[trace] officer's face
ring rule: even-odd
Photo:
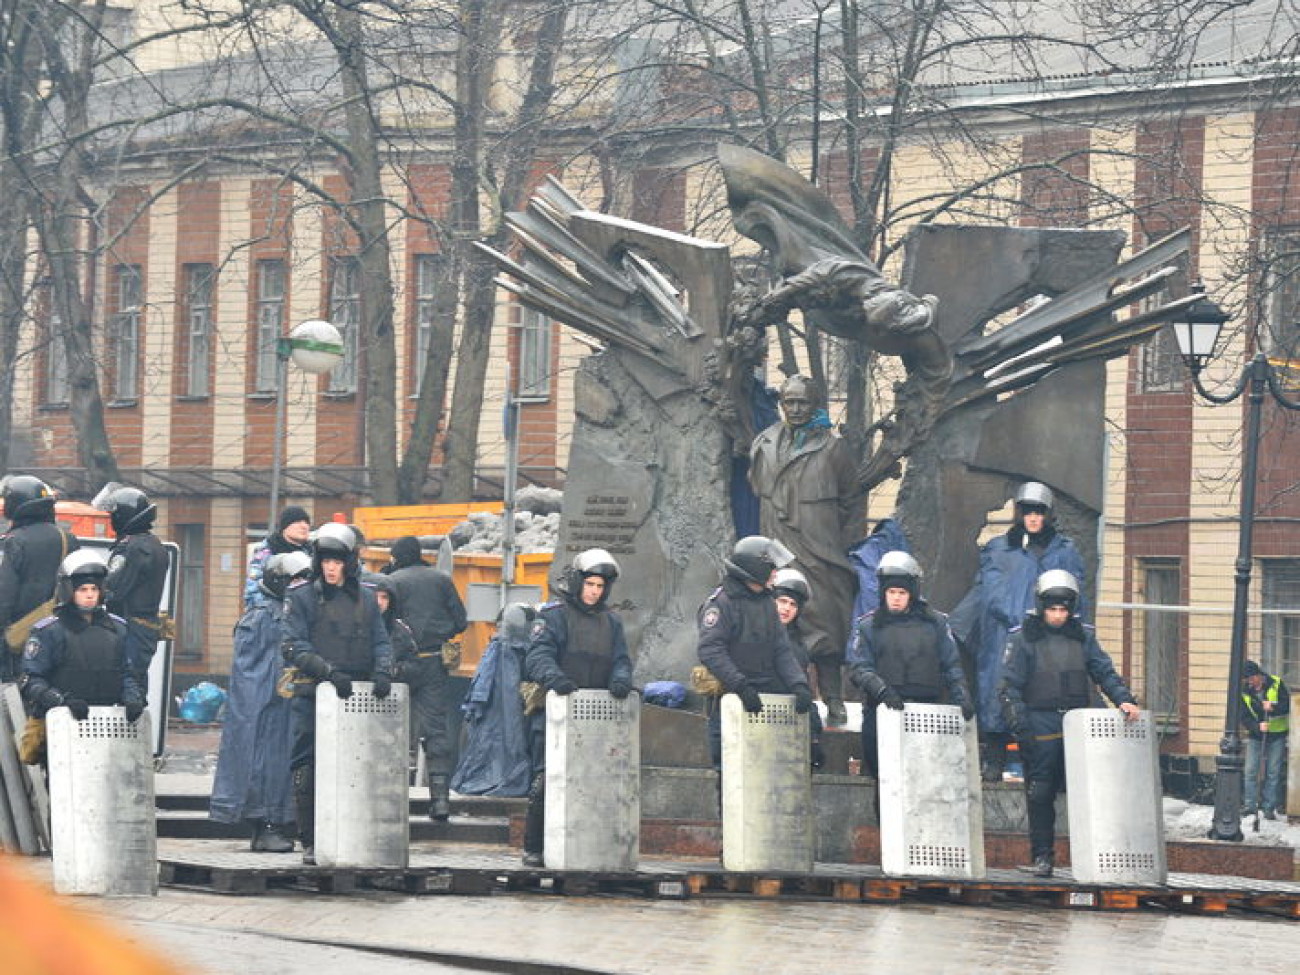
[[[284,539],[294,545],[301,545],[307,541],[311,531],[311,527],[309,521],[301,521],[292,523],[284,528],[281,533]]]
[[[601,599],[606,589],[606,582],[603,577],[595,575],[584,576],[581,597],[583,604],[594,607]]]
[[[794,598],[787,595],[777,595],[775,598],[775,603],[781,623],[787,625],[795,619],[796,619],[799,613],[799,607],[798,603]]]
[[[907,589],[900,587],[890,587],[885,590],[885,600],[887,611],[894,613],[901,613],[906,611],[910,605],[911,595]]]
[[[1064,606],[1051,606],[1044,609],[1043,613],[1043,617],[1048,626],[1058,628],[1064,625],[1069,618],[1070,612],[1068,608]]]
[[[101,589],[96,583],[83,583],[74,592],[74,604],[78,610],[89,611],[99,606],[101,597]]]
[[[1023,515],[1023,523],[1027,532],[1035,534],[1041,531],[1046,521],[1046,513],[1040,508],[1029,508],[1024,510]]]
[[[343,580],[345,565],[344,560],[325,556],[321,561],[321,574],[325,583],[331,585],[339,585]]]
[[[383,590],[376,590],[376,598],[382,613],[385,612],[389,609],[391,602],[389,593]]]

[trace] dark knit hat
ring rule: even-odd
[[[390,550],[391,559],[395,565],[402,567],[416,564],[421,561],[421,547],[419,539],[415,536],[408,535],[397,539],[393,544]]]
[[[292,505],[285,507],[280,513],[277,523],[277,530],[281,532],[287,527],[298,522],[306,522],[310,525],[310,517],[306,509],[300,506]]]
[[[1264,675],[1264,672],[1258,663],[1252,660],[1248,660],[1243,664],[1242,673],[1242,677],[1247,678]]]

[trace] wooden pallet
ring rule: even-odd
[[[404,869],[338,869],[289,863],[266,865],[264,855],[233,854],[161,860],[161,884],[194,887],[230,894],[260,894],[274,887],[292,887],[326,893],[384,890],[416,895],[489,895],[497,893],[533,893],[566,896],[612,896],[669,899],[702,898],[754,898],[770,900],[826,900],[891,905],[908,899],[974,905],[1015,904],[1093,911],[1131,911],[1150,909],[1215,916],[1239,910],[1300,919],[1300,884],[1196,874],[1171,874],[1165,886],[1111,886],[1076,883],[1066,870],[1044,880],[1009,871],[991,871],[984,879],[888,877],[875,867],[820,864],[810,873],[736,873],[713,864],[648,861],[635,872],[564,871],[522,867],[514,856],[501,852],[467,854],[449,852],[417,858],[417,863]]]

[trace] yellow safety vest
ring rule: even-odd
[[[1289,715],[1285,714],[1279,717],[1269,718],[1267,732],[1271,734],[1289,731]],[[1277,703],[1282,683],[1281,678],[1273,677],[1263,696],[1261,700]],[[1255,697],[1247,693],[1243,693],[1242,697],[1250,713],[1255,719],[1256,725],[1263,716],[1257,713],[1254,708]]]

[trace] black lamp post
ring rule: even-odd
[[[1300,404],[1285,399],[1273,368],[1262,351],[1255,354],[1230,392],[1219,396],[1205,389],[1198,376],[1207,362],[1214,357],[1220,332],[1228,317],[1205,293],[1199,281],[1192,289],[1200,297],[1186,308],[1180,320],[1172,322],[1181,357],[1191,374],[1195,391],[1208,402],[1218,405],[1229,403],[1248,392],[1247,419],[1241,473],[1238,549],[1234,577],[1234,595],[1225,726],[1216,763],[1214,816],[1209,838],[1237,842],[1243,838],[1240,822],[1243,784],[1243,744],[1239,729],[1242,705],[1241,674],[1246,655],[1249,590],[1252,568],[1252,551],[1261,409],[1266,388],[1278,405],[1291,410],[1300,410]]]

